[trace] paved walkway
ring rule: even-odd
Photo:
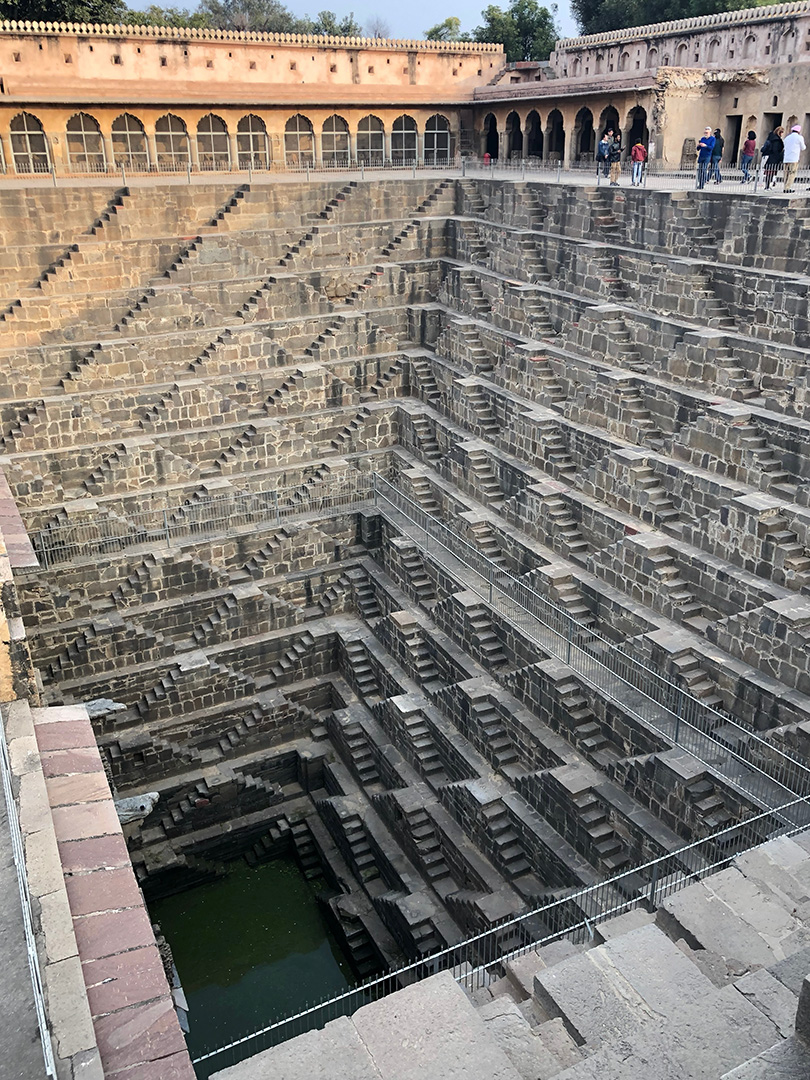
[[[475,162],[462,168],[454,165],[444,167],[339,169],[284,170],[249,174],[237,171],[223,172],[166,173],[125,175],[126,186],[131,188],[161,186],[213,184],[250,184],[251,188],[280,183],[299,183],[307,180],[375,183],[384,180],[419,178],[495,179],[504,182],[532,182],[553,185],[592,187],[598,183],[593,169],[563,170],[514,166],[489,168]],[[784,194],[780,185],[766,192],[763,185],[742,184],[730,169],[723,184],[708,184],[704,192],[741,197],[776,199],[787,203],[810,198],[807,170],[800,172],[795,190],[790,194]],[[695,191],[695,174],[692,169],[655,175],[648,174],[640,190]],[[72,176],[56,176],[56,187],[122,187],[124,180],[120,171],[115,173]],[[54,187],[52,175],[19,176],[0,174],[0,190],[18,188],[28,189]],[[620,189],[632,189],[629,170],[622,174]],[[600,180],[601,186],[610,191],[608,180]]]
[[[0,1027],[0,1080],[31,1080],[46,1076],[35,1010],[31,977],[23,928],[21,903],[13,857],[5,799],[0,784],[0,985],[2,996]]]

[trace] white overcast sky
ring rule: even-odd
[[[449,16],[456,16],[461,19],[462,30],[470,31],[481,22],[481,10],[492,0],[445,0],[412,0],[401,7],[369,0],[285,0],[286,6],[295,14],[299,16],[306,14],[313,16],[321,9],[334,10],[339,17],[353,11],[356,18],[362,25],[375,16],[380,16],[388,25],[393,38],[421,38],[426,30]],[[578,32],[570,10],[568,0],[559,0],[558,23],[562,36],[571,36]],[[193,9],[196,5],[194,0],[171,0],[173,6]],[[131,0],[133,9],[144,10],[149,6],[150,0]],[[509,0],[500,0],[499,6],[506,9]]]

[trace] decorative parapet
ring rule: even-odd
[[[557,52],[568,50],[640,39],[690,33],[714,27],[742,24],[751,24],[810,14],[810,0],[795,0],[795,2],[724,12],[661,23],[627,28],[615,31],[562,39],[557,42],[555,48]]]
[[[210,29],[75,23],[3,20],[0,24],[0,33],[40,35],[75,35],[119,38],[123,37],[144,38],[265,43],[276,45],[314,45],[318,47],[412,50],[455,53],[503,53],[503,45],[495,43],[457,42],[436,42],[423,39],[410,40],[272,33]]]

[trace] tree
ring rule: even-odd
[[[208,18],[211,26],[220,29],[274,33],[309,33],[309,19],[299,20],[278,0],[202,0],[199,10]]]
[[[624,28],[709,14],[727,10],[736,10],[762,5],[765,0],[571,0],[572,11],[583,34],[606,32]]]
[[[380,16],[374,16],[368,20],[365,26],[365,33],[367,37],[379,39],[385,39],[390,38],[390,25]]]
[[[125,10],[122,0],[0,0],[0,20],[68,22],[87,23],[119,23]]]
[[[485,23],[474,30],[475,40],[482,42],[494,42],[504,44],[507,62],[547,60],[559,35],[555,23],[556,5],[552,5],[551,9],[540,6],[537,0],[511,0],[506,12],[492,4],[481,13]]]
[[[317,17],[311,22],[311,27],[308,32],[315,35],[332,36],[357,37],[363,36],[362,26],[355,20],[353,12],[339,20],[334,12],[326,10],[318,13]]]
[[[460,31],[461,20],[454,16],[450,16],[440,23],[425,31],[424,35],[427,40],[438,41],[453,41],[464,40]]]
[[[199,9],[192,12],[185,9],[173,8],[162,8],[156,5],[152,5],[144,11],[130,9],[124,12],[120,21],[128,25],[139,26],[165,26],[179,28],[208,28],[211,24],[209,16]]]

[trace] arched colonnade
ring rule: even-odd
[[[504,106],[481,112],[478,130],[479,155],[488,153],[493,160],[540,159],[549,162],[559,161],[568,164],[593,161],[597,143],[603,132],[609,128],[621,132],[623,147],[627,150],[639,137],[648,147],[650,139],[647,109],[636,103],[620,108],[610,103],[599,110],[586,105],[550,104],[543,109],[526,104],[519,108]]]
[[[19,174],[47,172],[55,165],[65,171],[86,173],[105,172],[122,167],[133,172],[214,171],[236,169],[268,169],[275,164],[296,167],[321,165],[337,167],[355,162],[371,165],[423,163],[440,165],[454,159],[456,151],[456,131],[450,115],[424,110],[388,115],[354,111],[332,112],[322,109],[289,113],[229,110],[148,112],[134,107],[128,111],[80,110],[56,119],[46,110],[20,110],[0,125],[0,168]]]

